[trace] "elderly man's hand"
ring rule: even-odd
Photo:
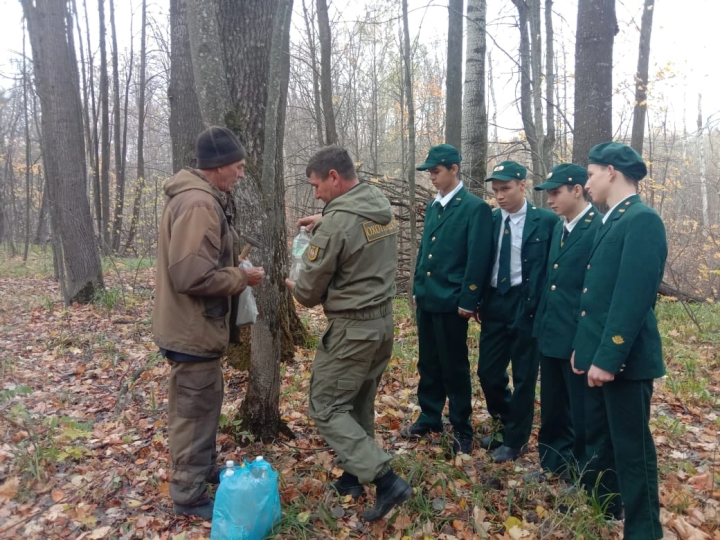
[[[312,215],[301,218],[297,221],[297,227],[305,226],[310,232],[313,228],[322,217],[321,213]]]
[[[248,286],[254,286],[260,283],[265,275],[265,270],[261,267],[248,267],[244,269],[246,273],[248,281]]]
[[[285,284],[288,289],[292,292],[295,286],[296,282],[288,278],[285,279]]]

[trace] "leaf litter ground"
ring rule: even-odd
[[[0,538],[149,538],[186,540],[210,537],[210,523],[173,516],[168,493],[169,469],[166,435],[167,366],[157,354],[150,335],[152,269],[122,269],[108,276],[107,291],[93,305],[65,308],[53,299],[60,297],[56,282],[45,277],[13,273],[0,265]],[[334,456],[307,416],[307,398],[313,350],[297,348],[295,362],[282,366],[281,415],[297,437],[263,444],[230,428],[245,395],[248,372],[225,369],[226,391],[223,412],[227,429],[218,437],[220,459],[242,460],[262,454],[280,472],[283,519],[273,536],[281,539],[312,538],[420,539],[621,538],[623,525],[602,519],[602,502],[566,492],[558,481],[524,481],[523,474],[539,470],[535,432],[530,442],[531,452],[513,464],[494,465],[485,451],[476,447],[471,456],[450,457],[448,436],[406,441],[399,436],[400,428],[417,417],[416,333],[405,301],[396,304],[396,340],[393,358],[377,394],[377,442],[394,455],[396,469],[413,483],[415,493],[411,501],[376,524],[364,524],[358,516],[374,501],[374,489],[368,488],[358,503],[330,492],[326,486],[342,472],[334,465]],[[659,308],[669,375],[657,382],[653,403],[652,426],[659,453],[662,516],[667,538],[720,539],[718,450],[720,378],[718,351],[720,310],[710,304],[686,312],[675,302],[662,302]],[[478,438],[492,428],[476,378],[473,422]],[[298,309],[315,336],[320,335],[325,324],[321,309]],[[471,326],[471,354],[477,356],[477,325]]]

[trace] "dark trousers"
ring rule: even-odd
[[[591,495],[595,489],[600,502],[610,499],[608,513],[618,515],[623,504],[625,511],[624,540],[656,540],[664,537],[659,518],[658,471],[656,450],[649,426],[651,400],[653,389],[653,380],[629,380],[617,379],[600,387],[587,388],[585,393],[586,437],[586,454],[588,459],[582,480]]]
[[[417,423],[442,427],[442,412],[447,398],[449,402],[449,418],[456,434],[461,435],[472,436],[470,418],[472,411],[472,395],[467,343],[468,320],[455,313],[432,313],[417,308],[417,319],[419,346],[418,370],[420,375],[420,381],[418,387],[418,401],[422,412]]]
[[[169,384],[168,417],[168,440],[171,462],[170,496],[176,504],[193,504],[206,492],[206,481],[215,467],[216,453],[216,437],[220,417],[223,395],[223,383],[221,361],[218,359],[205,362],[176,362],[168,360],[171,367]]]
[[[527,443],[532,430],[536,386],[539,366],[539,353],[536,339],[531,336],[531,332],[525,329],[518,329],[515,321],[522,298],[521,286],[513,287],[502,296],[496,289],[492,289],[483,307],[480,337],[480,348],[478,364],[478,375],[486,400],[488,411],[493,417],[500,420],[504,427],[503,438],[504,444],[512,448],[521,448]],[[512,361],[513,391],[509,389],[509,378],[507,370]]]
[[[542,468],[558,475],[571,475],[583,462],[585,445],[584,404],[584,391],[587,384],[586,377],[572,373],[570,359],[565,359],[541,356],[540,362],[541,384],[541,425],[538,437],[539,454]]]

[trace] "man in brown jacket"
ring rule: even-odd
[[[207,494],[206,482],[213,480],[216,456],[215,445],[223,395],[223,380],[220,360],[229,342],[231,297],[256,284],[265,276],[261,267],[239,268],[233,248],[237,237],[232,227],[232,215],[226,212],[223,192],[230,192],[238,180],[244,178],[245,152],[235,135],[224,127],[211,127],[199,135],[196,142],[197,169],[184,168],[165,183],[164,189],[167,196],[159,232],[153,324],[154,341],[171,366],[169,385],[168,437],[172,467],[170,490],[175,515],[191,515],[212,520],[213,501]]]

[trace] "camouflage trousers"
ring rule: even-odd
[[[309,411],[320,433],[336,453],[338,466],[349,473],[357,476],[361,483],[367,483],[388,470],[391,457],[375,443],[374,403],[379,382],[392,354],[394,330],[392,307],[383,306],[369,311],[359,312],[344,312],[342,317],[329,317],[327,328],[318,346],[312,368],[309,403]]]
[[[176,362],[168,360],[171,367],[169,383],[168,436],[171,464],[170,495],[174,503],[187,505],[196,502],[207,490],[206,482],[216,463],[216,439],[223,397],[223,384],[221,359],[204,362]]]

